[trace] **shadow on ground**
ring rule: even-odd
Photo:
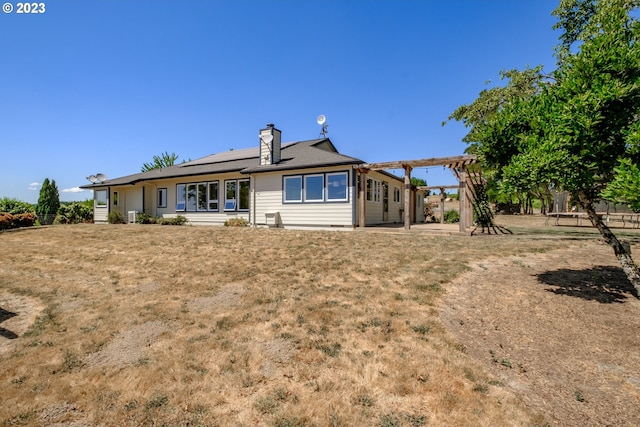
[[[587,300],[594,300],[603,303],[621,303],[630,297],[637,297],[635,290],[632,285],[628,280],[621,268],[608,266],[597,266],[592,268],[583,270],[561,269],[545,272],[537,275],[538,281],[544,284],[552,286],[547,291],[560,295],[564,295],[581,298]]]
[[[16,313],[9,311],[0,308],[0,323],[17,315]],[[9,339],[14,339],[18,337],[15,333],[11,331],[4,328],[0,327],[0,337],[3,337]]]

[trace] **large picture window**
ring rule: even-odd
[[[201,211],[218,211],[219,207],[218,203],[219,197],[219,181],[207,182],[179,184],[176,187],[176,211],[186,211],[190,212]],[[158,207],[166,207],[166,189],[158,189]],[[160,205],[164,202],[164,206]]]
[[[349,200],[349,172],[345,171],[341,172],[333,172],[317,174],[297,175],[287,176],[283,177],[283,203],[311,203],[334,202],[345,202]]]

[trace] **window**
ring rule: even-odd
[[[162,208],[166,208],[167,206],[167,189],[165,188],[159,188],[158,191],[157,203],[157,207]]]
[[[115,191],[113,193],[113,204],[114,206],[118,206],[118,193],[119,192]]]
[[[284,202],[302,202],[302,176],[291,176],[289,177],[284,177]]]
[[[176,211],[184,211],[186,208],[186,185],[184,184],[178,184],[176,187]]]
[[[207,210],[208,200],[207,187],[207,183],[198,183],[197,186],[197,198],[198,202],[197,209],[199,211],[205,211]]]
[[[241,211],[249,211],[250,188],[250,184],[249,180],[229,180],[225,182],[225,200],[224,211],[231,211],[236,210]]]
[[[348,201],[347,192],[347,188],[348,172],[341,172],[339,173],[330,173],[326,175],[327,201]]]
[[[331,202],[344,202],[349,200],[349,171],[316,174],[287,176],[283,177],[283,203],[308,203]]]
[[[305,186],[304,191],[305,196],[304,199],[307,202],[319,201],[320,202],[324,201],[324,175],[306,175],[304,181]]]
[[[249,211],[249,191],[250,185],[249,180],[238,180],[239,188],[239,203],[238,210],[245,211]]]
[[[398,187],[394,187],[394,196],[393,201],[397,203],[400,203],[401,201],[401,193],[399,188]]]
[[[180,184],[176,185],[176,211],[202,212],[207,211],[219,211],[219,181],[207,182]],[[166,189],[158,189],[158,207],[166,207],[167,200],[166,197]]]
[[[96,190],[95,193],[95,206],[99,208],[105,208],[107,207],[108,199],[108,194],[107,190]]]
[[[187,184],[186,189],[186,198],[187,196],[186,205],[186,210],[189,211],[194,211],[196,210],[197,202],[197,185],[194,183],[190,183],[192,184]]]
[[[366,200],[368,201],[372,201],[373,199],[373,180],[371,179],[367,179],[366,184]]]
[[[219,183],[216,181],[208,183],[208,209],[211,211],[218,211],[219,207],[218,203]]]
[[[381,182],[376,180],[374,182],[374,201],[376,202],[380,202],[381,198]]]
[[[231,210],[235,210],[237,204],[236,193],[237,183],[234,179],[234,181],[225,181],[225,204],[224,211]]]

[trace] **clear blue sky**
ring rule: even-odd
[[[440,125],[458,105],[472,102],[488,81],[497,82],[499,70],[544,64],[547,71],[554,68],[553,49],[558,37],[551,12],[558,2],[549,0],[281,0],[277,1],[211,0],[44,0],[44,14],[16,14],[17,1],[9,0],[15,10],[0,15],[0,196],[36,203],[43,179],[55,179],[63,201],[92,198],[91,192],[75,192],[88,175],[100,172],[112,178],[139,172],[142,164],[165,151],[177,153],[181,159],[194,159],[220,151],[258,146],[258,131],[271,121],[283,132],[283,142],[318,138],[317,115],[326,115],[330,138],[341,153],[373,162],[463,155],[465,128],[457,122]],[[413,176],[425,178],[430,185],[456,183],[450,172],[441,168],[415,169]]]

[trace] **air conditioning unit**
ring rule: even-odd
[[[137,211],[128,211],[128,223],[136,223],[137,221]]]

